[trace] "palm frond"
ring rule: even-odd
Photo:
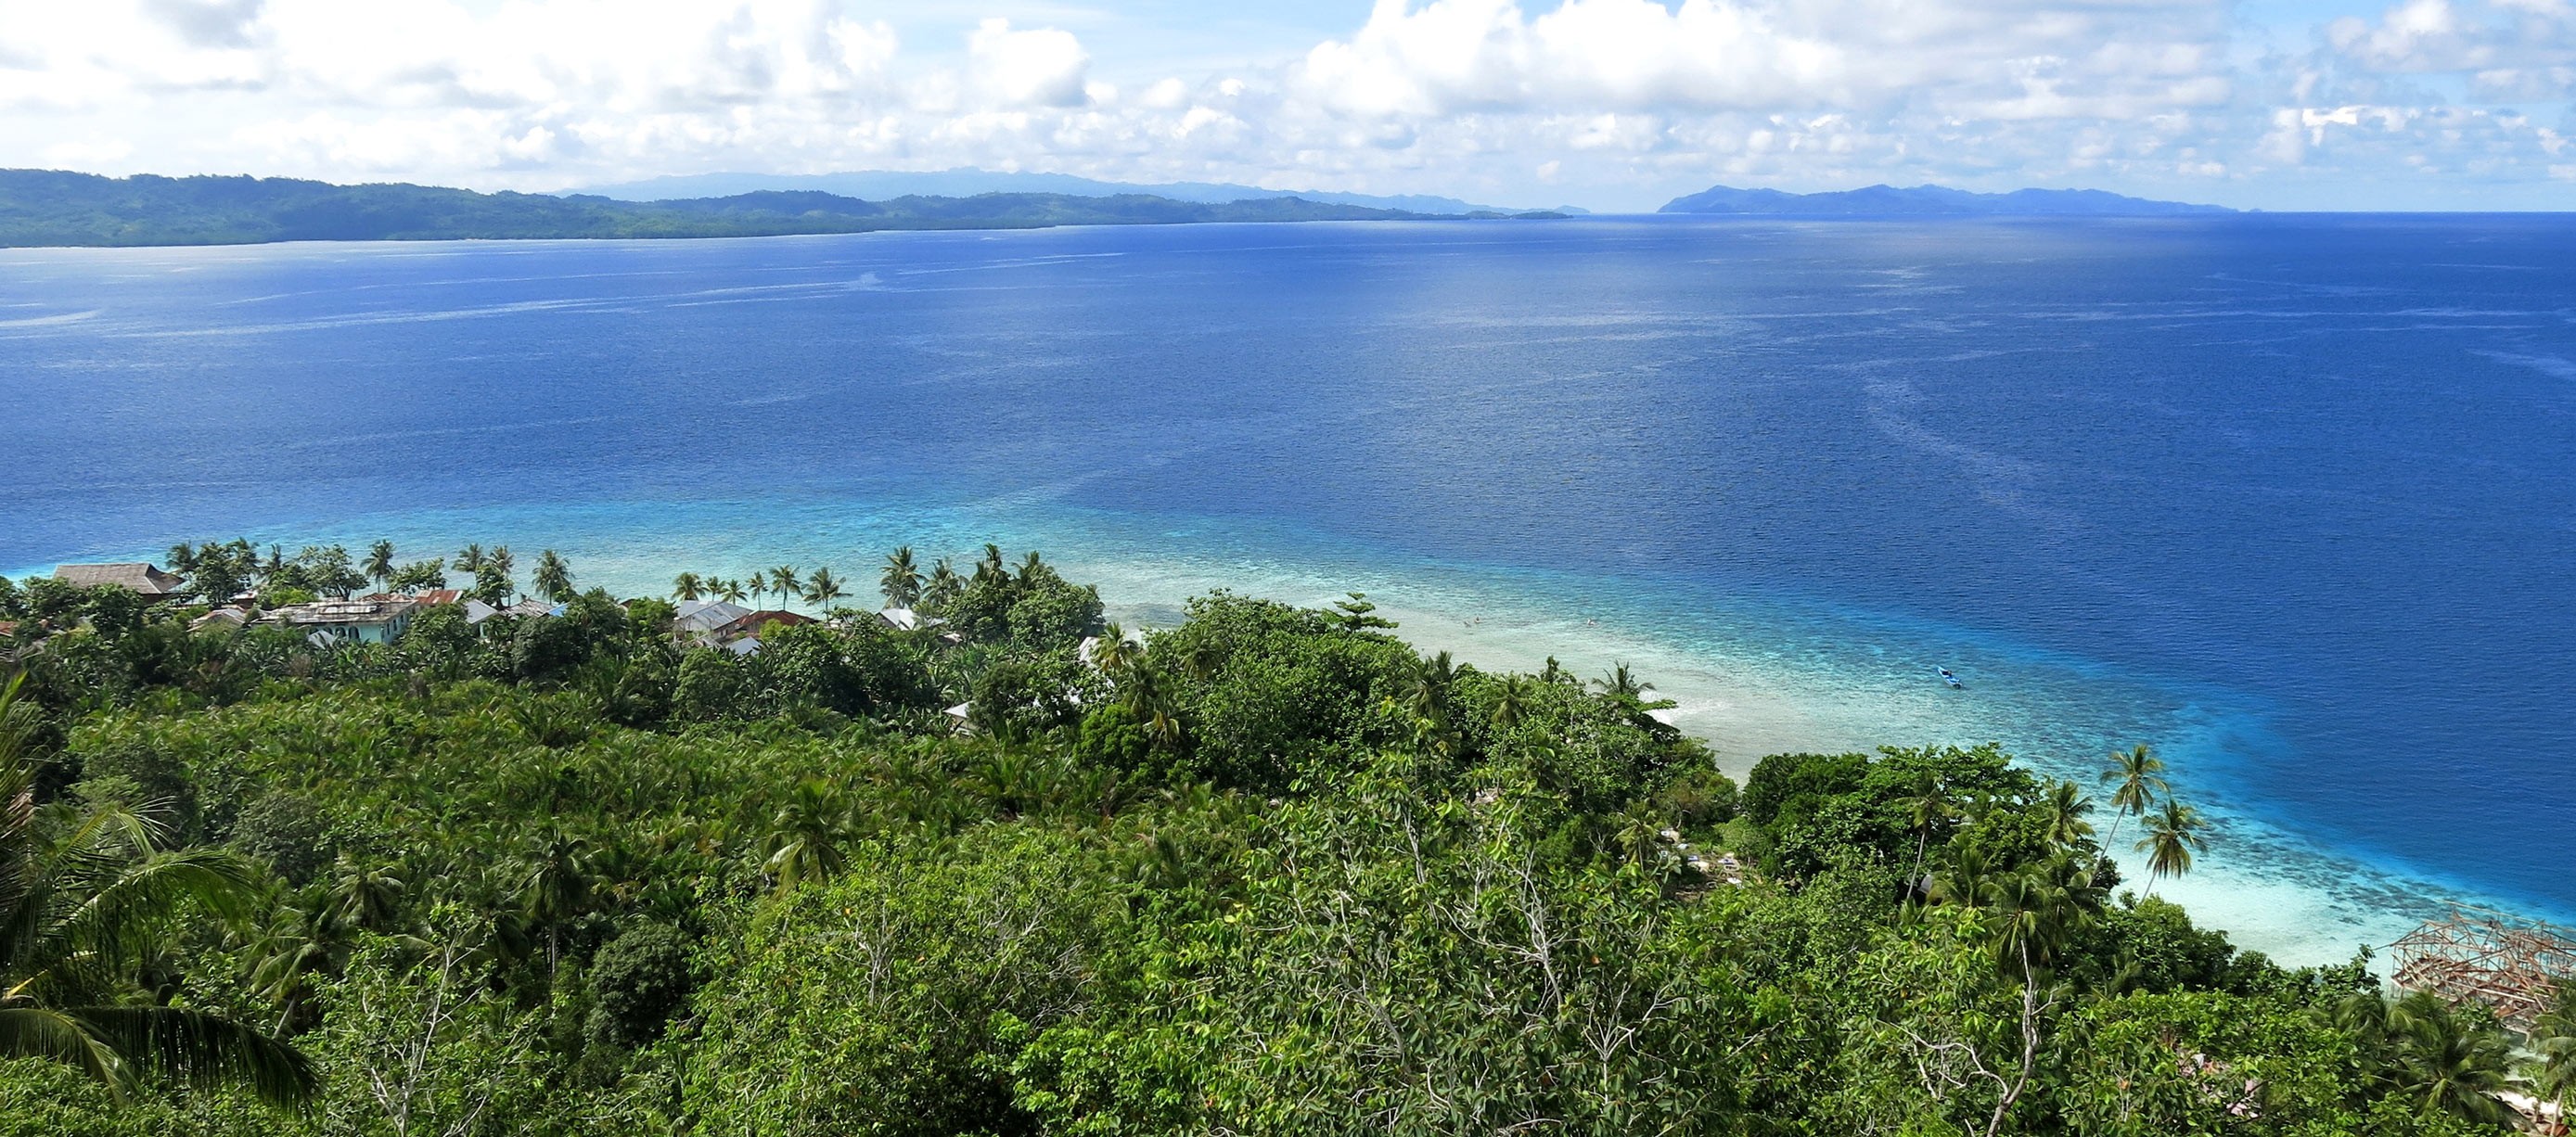
[[[294,1047],[247,1026],[204,1011],[166,1007],[69,1008],[61,1014],[78,1018],[92,1035],[119,1051],[151,1064],[153,1071],[200,1086],[244,1085],[273,1105],[300,1106],[312,1097],[319,1083],[310,1061]]]
[[[0,1007],[0,1057],[46,1059],[72,1066],[107,1086],[121,1100],[131,1071],[119,1058],[111,1042],[95,1033],[89,1025],[74,1013],[42,1007]]]

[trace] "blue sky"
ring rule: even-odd
[[[2273,209],[2576,209],[2576,0],[1401,0],[1282,3],[725,0],[0,0],[0,165],[159,173],[222,172],[544,190],[669,174],[979,167],[1053,171],[1118,180],[1224,180],[1277,188],[1444,194],[1499,204],[1644,209],[1715,183],[1808,190],[1929,181],[1981,189],[2066,185]]]

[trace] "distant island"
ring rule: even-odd
[[[889,230],[1015,229],[1091,225],[1562,216],[1548,213],[1429,213],[1275,197],[1210,203],[1134,194],[1099,197],[1054,193],[994,193],[963,197],[903,196],[877,202],[814,191],[760,191],[710,198],[634,202],[591,196],[494,193],[397,183],[344,186],[309,180],[206,176],[113,178],[64,171],[0,170],[0,247],[215,245],[311,240],[596,239],[702,238],[850,233]]]
[[[790,175],[730,172],[662,176],[638,181],[587,186],[565,191],[563,196],[587,195],[642,202],[689,198],[711,198],[766,191],[815,191],[870,200],[912,196],[966,197],[994,193],[1038,193],[1085,197],[1107,197],[1141,194],[1178,201],[1217,204],[1254,199],[1292,197],[1311,202],[1433,214],[1523,213],[1529,210],[1471,203],[1457,198],[1427,195],[1379,195],[1299,189],[1269,189],[1233,183],[1180,182],[1132,183],[1100,180],[1058,173],[989,171],[970,166],[937,171],[848,171],[822,174]],[[1570,214],[1587,212],[1570,206],[1559,206],[1550,211]]]
[[[1803,194],[1764,189],[1741,189],[1722,185],[1668,202],[1658,212],[1672,214],[1745,214],[1811,216],[1912,216],[1937,215],[2032,216],[2155,216],[2227,214],[2236,211],[2218,206],[2147,200],[2096,190],[2023,189],[2007,193],[1979,193],[1932,185],[1905,188],[1877,185],[1852,190]]]

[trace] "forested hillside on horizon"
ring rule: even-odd
[[[1047,193],[998,193],[959,198],[907,196],[876,203],[814,191],[767,191],[704,199],[638,202],[397,184],[338,185],[297,179],[205,176],[111,178],[65,171],[0,170],[0,247],[215,245],[319,240],[602,239],[739,237],[937,229],[1012,229],[1083,225],[1408,219],[1430,215],[1278,197],[1223,203],[1184,202],[1141,194],[1100,197]]]

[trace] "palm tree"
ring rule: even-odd
[[[369,555],[363,567],[367,575],[375,581],[380,592],[390,591],[391,583],[397,572],[395,561],[395,548],[391,540],[378,540],[372,544]]]
[[[458,552],[451,562],[451,567],[457,572],[470,578],[478,575],[487,561],[487,555],[479,543],[470,543]]]
[[[1125,638],[1124,630],[1116,623],[1112,622],[1105,624],[1091,650],[1090,663],[1103,673],[1114,678],[1126,671],[1136,660],[1136,654]]]
[[[840,581],[834,578],[827,566],[815,569],[804,591],[804,597],[820,611],[828,611],[832,602],[847,595]]]
[[[1507,729],[1516,726],[1528,717],[1536,701],[1538,683],[1527,675],[1513,674],[1506,677],[1498,689],[1492,712],[1492,719],[1496,725]]]
[[[909,609],[916,607],[922,596],[923,578],[917,566],[911,546],[901,546],[889,556],[881,575],[881,590],[891,608]]]
[[[1928,837],[1933,828],[1954,815],[1955,810],[1937,776],[1930,770],[1918,772],[1910,795],[1895,802],[1906,813],[1909,826],[1918,836],[1918,853],[1914,870],[1908,879],[1909,888],[1919,888],[1929,891],[1923,880],[1923,867],[1928,846]]]
[[[1003,555],[997,544],[987,543],[984,547],[984,556],[978,564],[973,575],[974,582],[983,583],[1008,576]]]
[[[546,927],[549,974],[559,962],[559,934],[563,926],[586,910],[592,895],[591,851],[587,842],[558,832],[534,842],[518,859],[520,901],[529,920]]]
[[[497,546],[486,556],[486,563],[498,576],[503,583],[505,593],[515,591],[515,586],[509,582],[515,563],[514,555],[507,546]]]
[[[747,594],[755,597],[764,595],[770,590],[765,574],[755,571],[750,577],[747,583]]]
[[[2093,826],[2083,817],[2094,809],[2090,799],[2083,796],[2081,788],[2069,780],[2054,783],[2046,800],[2041,803],[2041,814],[2046,828],[2045,835],[2052,844],[2061,847],[2073,847],[2080,839],[2093,833]]]
[[[391,866],[365,864],[343,854],[336,860],[329,886],[330,914],[336,919],[365,930],[382,931],[391,927],[408,884]]]
[[[2139,744],[2130,751],[2111,755],[2113,765],[2102,772],[2101,781],[2105,784],[2118,784],[2110,799],[2116,811],[2114,827],[2106,839],[2106,844],[2116,844],[2120,820],[2132,813],[2142,816],[2152,807],[2158,794],[2169,792],[2170,786],[2162,776],[2166,764],[2154,755],[2147,745]]]
[[[2144,822],[2149,834],[2135,843],[2136,850],[2148,852],[2150,877],[2147,891],[2150,896],[2156,879],[2170,875],[2178,878],[2191,870],[2193,852],[2206,850],[2206,839],[2200,835],[2205,823],[2196,810],[2168,797],[2161,812],[2148,816]]]
[[[2539,1099],[2559,1106],[2564,1117],[2566,1108],[2576,1103],[2576,983],[2560,983],[2552,1006],[2535,1020],[2530,1040],[2536,1059],[2531,1068],[2529,1079],[2533,1094]]]
[[[256,896],[252,866],[235,855],[214,849],[160,850],[154,823],[121,809],[35,806],[36,764],[26,749],[17,678],[0,688],[0,1057],[49,1059],[75,1067],[122,1096],[145,1074],[155,1072],[202,1085],[243,1084],[268,1101],[293,1105],[310,1097],[318,1082],[307,1060],[292,1047],[255,1029],[208,1011],[157,1005],[137,978],[143,960],[161,952],[191,910],[233,920],[246,915]]]
[[[266,558],[260,561],[254,566],[263,584],[275,581],[284,573],[288,562],[280,545],[272,544]]]
[[[1638,679],[1626,663],[1619,663],[1601,679],[1593,680],[1593,685],[1607,695],[1637,699],[1642,699],[1645,693],[1653,689],[1653,685]]]
[[[726,602],[740,604],[750,595],[758,590],[755,588],[747,589],[744,582],[737,580],[723,580],[710,586],[713,593]]]
[[[551,601],[561,602],[575,595],[567,563],[553,549],[542,550],[534,578],[534,584],[537,591]]]
[[[790,598],[800,591],[799,569],[791,565],[782,565],[771,568],[769,576],[770,587],[779,594],[782,607],[789,602]]]
[[[1046,570],[1037,551],[1033,550],[1026,554],[1016,573],[1016,580],[1024,584],[1029,583]]]
[[[954,600],[965,586],[965,580],[956,573],[947,558],[941,558],[935,564],[922,593],[921,602],[927,611],[935,613]]]
[[[839,843],[849,830],[849,809],[839,793],[820,779],[810,779],[797,785],[775,814],[761,847],[765,855],[764,866],[782,891],[808,879],[826,879],[838,873],[845,861]]]
[[[2400,1000],[2390,1017],[2397,1029],[2397,1088],[2416,1100],[2419,1117],[2446,1112],[2470,1121],[2493,1125],[2510,1125],[2513,1111],[2495,1094],[2511,1088],[2511,1045],[2502,1032],[2491,1023],[2474,1019],[2429,992],[2417,991]]]
[[[677,600],[687,602],[697,601],[708,588],[708,582],[693,572],[685,571],[676,576],[672,596]]]

